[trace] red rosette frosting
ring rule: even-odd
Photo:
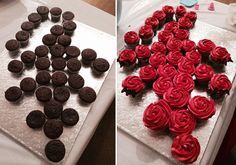
[[[157,18],[153,17],[148,17],[145,21],[145,25],[149,25],[152,26],[152,29],[155,30],[159,27],[159,22]]]
[[[140,68],[139,73],[140,78],[145,82],[150,82],[154,81],[157,77],[157,72],[155,68],[149,65],[145,66],[144,66]]]
[[[179,23],[175,21],[171,21],[167,23],[166,23],[164,27],[164,31],[167,31],[174,32],[179,28],[178,24]]]
[[[232,84],[228,78],[225,74],[221,73],[222,74],[217,74],[213,75],[213,76],[210,81],[209,86],[210,90],[213,92],[220,92],[218,93],[224,92],[229,93],[230,89],[232,88]]]
[[[180,63],[183,59],[184,58],[182,53],[179,51],[170,51],[166,57],[167,60],[169,64],[176,66],[179,64],[177,63]]]
[[[179,28],[188,30],[192,28],[193,26],[193,24],[189,18],[185,17],[181,17],[178,21],[179,25]]]
[[[166,5],[162,7],[162,9],[166,15],[173,15],[175,12],[173,6]]]
[[[190,21],[195,22],[197,18],[197,13],[193,11],[190,11],[186,13],[185,16],[186,17],[190,19]]]
[[[177,136],[178,135],[187,134],[191,134],[194,129],[195,129],[196,125],[196,121],[194,117],[190,112],[185,109],[179,109],[181,110],[176,110],[171,112],[169,124],[169,129],[171,133]]]
[[[185,56],[186,58],[186,60],[188,60],[192,62],[195,66],[201,63],[201,54],[197,51],[193,50],[195,51],[186,52]]]
[[[128,49],[126,49],[124,50],[119,53],[118,62],[120,63],[121,67],[124,66],[129,66],[135,63],[136,61],[136,55],[135,51]]]
[[[188,103],[190,96],[188,92],[189,91],[184,90],[183,88],[177,87],[172,87],[170,88],[164,93],[163,98],[171,107],[176,108],[180,108],[184,107]]]
[[[148,59],[151,55],[151,53],[149,47],[145,45],[140,45],[136,46],[135,50],[137,58],[140,59]]]
[[[187,73],[191,75],[193,75],[195,72],[195,67],[193,63],[191,61],[187,60],[186,59],[185,57],[179,64],[178,62],[178,71],[180,72]]]
[[[140,92],[144,89],[145,86],[142,80],[137,76],[128,76],[122,81],[122,85],[123,89],[122,92],[126,92],[126,95],[132,94],[130,95],[136,96],[134,95]]]
[[[196,45],[194,41],[190,40],[186,40],[182,41],[182,48],[185,52],[189,52],[195,50],[196,50]]]
[[[180,51],[182,47],[182,43],[181,40],[180,40],[176,38],[170,38],[167,43],[166,46],[169,51]]]
[[[198,119],[202,120],[206,120],[213,116],[214,115],[216,110],[215,107],[215,103],[211,98],[210,100],[207,98],[203,96],[195,96],[189,100],[188,107],[189,111]]]
[[[153,13],[153,17],[157,18],[159,21],[162,21],[166,19],[166,15],[164,11],[160,10],[158,10]]]
[[[230,53],[228,52],[226,48],[219,46],[218,46],[214,48],[213,49],[210,54],[211,60],[221,63],[225,64],[230,61],[232,61]]]
[[[124,37],[124,41],[128,44],[134,44],[138,43],[140,39],[137,33],[133,31],[128,31],[130,32],[125,33]]]
[[[141,28],[139,30],[139,37],[143,39],[148,39],[153,37],[154,36],[154,32],[153,31],[152,26],[148,25],[143,25],[145,26],[141,26]]]
[[[152,67],[157,68],[158,68],[159,65],[163,65],[166,64],[166,59],[165,55],[159,52],[152,54],[150,58],[149,59],[149,63]]]
[[[161,42],[153,42],[153,44],[151,46],[151,52],[154,53],[160,52],[161,53],[166,54],[167,50],[165,44]]]
[[[202,39],[204,40],[200,40],[197,45],[197,50],[198,48],[199,53],[203,54],[210,53],[213,49],[213,47],[214,49],[216,45],[211,40],[207,39]]]
[[[169,64],[164,64],[166,65],[160,65],[157,70],[157,73],[159,77],[166,77],[173,78],[177,73],[177,72],[174,66],[173,66]]]
[[[177,160],[186,164],[188,164],[192,163],[196,161],[200,153],[200,145],[197,139],[191,135],[187,134],[183,134],[176,137],[175,138],[173,141],[171,148],[171,152],[174,158]]]
[[[163,30],[164,31],[160,31],[158,34],[158,41],[160,42],[167,43],[167,42],[169,39],[174,37],[173,33],[172,32]]]
[[[201,64],[197,66],[195,72],[196,79],[200,82],[204,83],[205,82],[209,82],[214,74],[214,71],[212,67],[206,64]]]
[[[158,96],[162,96],[170,87],[174,87],[173,86],[172,80],[168,77],[159,77],[153,84],[153,90]]]
[[[183,17],[186,13],[186,8],[182,5],[179,6],[178,5],[175,12],[176,16],[181,17]]]
[[[184,29],[176,29],[174,34],[175,38],[179,39],[180,40],[184,40],[189,39],[189,35],[190,35],[189,31]]]
[[[194,83],[193,79],[191,75],[186,73],[179,73],[175,75],[173,79],[173,83],[175,87],[179,87],[182,88],[187,91],[190,92],[194,89]]]
[[[171,109],[167,103],[163,100],[159,100],[158,102],[151,103],[145,110],[143,116],[143,122],[146,127],[152,130],[162,130],[167,128],[169,123],[169,119],[171,111]]]

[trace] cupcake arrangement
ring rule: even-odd
[[[8,65],[8,71],[15,76],[19,77],[23,75],[25,70],[29,70],[34,68],[37,69],[37,74],[33,77],[26,77],[21,80],[19,86],[13,86],[6,89],[5,94],[6,100],[14,104],[22,100],[25,94],[26,95],[34,93],[35,97],[43,106],[43,110],[32,110],[26,117],[25,123],[33,130],[43,130],[44,134],[51,140],[46,144],[44,152],[49,161],[55,162],[59,162],[64,158],[66,151],[64,144],[59,139],[63,132],[63,127],[69,128],[77,124],[79,120],[79,114],[73,107],[69,108],[63,108],[63,104],[69,100],[72,92],[78,94],[78,99],[84,104],[89,104],[95,101],[96,97],[96,93],[94,89],[88,86],[84,86],[85,82],[84,78],[79,73],[82,66],[91,67],[93,74],[99,77],[109,69],[110,65],[106,59],[98,58],[95,50],[88,48],[81,51],[77,46],[71,45],[73,34],[77,27],[76,23],[73,20],[75,16],[71,11],[62,12],[61,8],[55,7],[50,9],[45,6],[39,6],[36,13],[31,13],[28,17],[28,21],[23,22],[21,25],[22,30],[16,33],[15,38],[6,42],[5,46],[11,56],[18,57],[20,54],[20,59],[11,60]],[[62,16],[62,24],[57,24],[52,26],[49,33],[44,35],[42,38],[42,45],[36,46],[34,50],[27,50],[20,53],[20,49],[25,47],[28,45],[33,34],[34,29],[41,28],[43,22],[49,20],[54,23],[60,22]],[[81,61],[77,58],[81,55],[82,57]]]
[[[216,111],[216,103],[219,99],[223,98],[225,94],[229,94],[232,84],[225,73],[219,73],[215,66],[222,68],[229,62],[232,62],[231,56],[227,49],[219,45],[208,39],[202,39],[196,43],[189,38],[191,31],[194,26],[197,19],[197,14],[193,11],[187,11],[184,6],[178,6],[175,8],[171,6],[163,6],[162,10],[157,10],[149,17],[145,19],[144,23],[138,31],[130,31],[124,34],[125,49],[120,52],[117,60],[120,65],[125,71],[138,69],[138,75],[128,75],[122,82],[122,92],[133,97],[142,94],[144,90],[153,90],[158,98],[154,102],[149,104],[143,112],[143,122],[144,126],[153,131],[168,131],[173,138],[173,143],[170,150],[173,157],[180,162],[188,164],[196,161],[200,152],[200,145],[197,138],[190,135],[200,123],[212,117]],[[196,87],[201,87],[207,92],[209,97],[199,96],[201,95],[192,96],[191,93]],[[158,41],[153,42],[153,38]]]

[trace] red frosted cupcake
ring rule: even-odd
[[[190,96],[188,92],[182,88],[176,87],[172,87],[170,88],[164,93],[163,98],[172,108],[181,108],[186,106],[189,100]]]
[[[201,64],[197,66],[195,71],[195,75],[196,79],[199,83],[204,85],[208,84],[208,83],[211,79],[214,74],[214,71],[212,67],[206,64]]]
[[[218,64],[222,64],[226,65],[227,63],[227,62],[231,61],[229,62],[233,62],[231,58],[231,56],[229,52],[228,52],[226,48],[219,46],[218,46],[214,48],[213,49],[210,54],[210,57],[212,61],[218,63]]]
[[[126,49],[119,53],[119,56],[117,60],[119,63],[121,68],[122,67],[129,67],[136,63],[136,55],[135,51],[128,49]]]
[[[215,104],[213,100],[211,98],[210,100],[207,98],[203,96],[195,96],[189,100],[188,107],[189,111],[198,119],[202,120],[206,120],[210,118],[214,115],[216,110],[215,108]]]
[[[194,51],[186,52],[185,56],[187,61],[188,60],[190,61],[196,66],[201,63],[201,54],[197,51],[193,50]]]
[[[159,42],[163,42],[165,45],[169,39],[174,37],[173,33],[172,32],[163,30],[164,31],[160,31],[158,34],[158,40]]]
[[[173,85],[172,80],[168,77],[159,77],[153,84],[153,90],[158,96],[162,97],[165,92],[170,88],[174,86]]]
[[[153,44],[151,46],[151,52],[154,53],[160,52],[161,53],[166,54],[167,50],[165,44],[161,42],[153,42]]]
[[[153,17],[148,17],[145,21],[145,25],[149,25],[152,26],[153,32],[156,34],[157,29],[158,31],[159,26],[159,22],[157,18]]]
[[[156,80],[157,76],[157,72],[155,68],[149,65],[148,66],[144,66],[140,68],[139,72],[139,76],[142,80],[142,81],[147,83],[151,83]]]
[[[146,25],[142,26],[139,30],[139,36],[142,40],[142,44],[147,44],[147,45],[151,44],[154,34],[153,29],[152,31],[152,26],[148,25]]]
[[[200,53],[204,56],[206,57],[204,58],[208,57],[208,56],[213,49],[214,49],[216,45],[211,40],[207,39],[202,39],[204,40],[200,40],[197,45],[197,48],[199,52]]]
[[[159,52],[152,54],[150,58],[149,59],[149,64],[153,67],[157,69],[159,66],[159,65],[163,65],[166,64],[166,59],[165,55]]]
[[[232,84],[226,75],[221,73],[222,74],[217,74],[213,75],[213,76],[210,81],[209,85],[209,89],[211,93],[211,95],[212,97],[217,99],[218,98],[222,97],[223,95],[227,93],[228,95],[231,88],[232,88]]]
[[[162,9],[166,15],[166,22],[169,22],[173,20],[173,16],[175,12],[174,9],[174,7],[172,6],[166,5],[162,7]]]
[[[186,164],[190,164],[196,161],[200,153],[200,145],[197,139],[191,135],[187,134],[183,134],[176,137],[173,141],[171,148],[171,152],[174,158],[179,161]]]
[[[167,43],[166,46],[169,51],[181,51],[182,47],[182,41],[176,38],[170,38]]]
[[[186,59],[185,57],[179,64],[178,62],[178,71],[180,72],[187,73],[191,75],[193,75],[195,72],[195,67],[193,63],[191,61],[187,60]]]
[[[196,45],[194,41],[190,40],[186,40],[182,41],[182,49],[184,53],[196,50]]]
[[[178,21],[179,25],[179,28],[182,29],[191,30],[189,29],[193,28],[193,24],[190,20],[189,18],[185,17],[181,17]]]
[[[178,23],[179,22],[173,21],[166,23],[164,27],[164,31],[168,31],[173,33],[179,28]]]
[[[137,76],[127,76],[122,82],[122,86],[123,88],[121,92],[123,93],[124,91],[126,94],[127,95],[132,95],[134,97],[143,90],[145,86],[142,80]]]
[[[140,66],[148,64],[149,56],[150,58],[151,54],[149,47],[145,45],[139,45],[137,46],[136,46],[135,50],[136,54],[137,59],[138,58],[139,65],[142,65]]]
[[[153,13],[153,17],[157,18],[159,21],[159,29],[162,28],[165,23],[166,19],[166,15],[164,11],[160,10],[158,10]]]
[[[194,129],[195,129],[196,125],[196,121],[194,117],[190,112],[185,109],[179,109],[181,110],[176,110],[171,112],[169,123],[169,129],[171,133],[177,136],[179,135],[186,134],[191,134]]]
[[[183,59],[184,58],[182,53],[179,51],[170,51],[166,57],[167,60],[169,64],[173,65],[174,66],[178,66],[178,62],[179,64]]]
[[[185,16],[186,17],[190,19],[190,20],[193,24],[193,27],[197,19],[197,13],[193,11],[190,11],[186,13]]]
[[[174,33],[175,38],[179,39],[180,40],[185,40],[189,39],[189,35],[190,35],[189,31],[184,29],[176,29]]]
[[[157,75],[160,77],[168,77],[172,79],[177,73],[177,72],[174,66],[169,64],[164,64],[166,65],[160,65],[157,70]]]
[[[132,48],[136,48],[134,47],[137,46],[139,43],[140,38],[139,37],[137,33],[133,31],[128,31],[130,32],[125,33],[124,38],[124,40],[128,47]]]
[[[159,130],[163,130],[167,128],[169,123],[169,119],[171,111],[171,109],[167,103],[163,100],[159,100],[158,102],[151,103],[145,110],[143,116],[143,120],[144,126],[150,129],[155,131]]]
[[[186,8],[182,5],[178,6],[177,7],[175,13],[176,20],[178,21],[179,18],[183,17],[186,13]]]
[[[187,91],[190,92],[194,89],[194,83],[193,79],[191,75],[186,73],[179,73],[175,75],[173,79],[173,83],[175,87],[179,87],[182,88]]]

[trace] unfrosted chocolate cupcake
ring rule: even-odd
[[[34,23],[34,28],[37,28],[40,24],[42,20],[42,17],[37,13],[32,13],[28,16],[28,20],[33,23]]]
[[[22,91],[27,92],[33,92],[36,88],[36,82],[33,78],[29,77],[25,77],[27,78],[22,79],[20,83],[20,87]]]
[[[64,32],[64,28],[60,25],[55,25],[51,27],[50,31],[53,35],[58,36],[62,35]]]
[[[20,45],[18,41],[14,39],[10,39],[12,40],[8,40],[5,45],[6,48],[11,54],[16,55],[14,54],[18,53],[18,51],[20,47]]]
[[[41,46],[37,46],[35,49],[35,53],[37,57],[46,57],[47,56],[49,51],[48,47],[44,45],[39,45]]]
[[[17,101],[22,96],[22,92],[20,88],[16,86],[13,86],[9,88],[5,91],[5,97],[8,101],[13,102]]]
[[[58,37],[58,43],[66,47],[70,45],[71,43],[71,37],[67,35],[62,35]]]
[[[82,76],[78,74],[71,74],[68,79],[68,82],[69,86],[75,89],[79,89],[83,87],[84,85],[84,80]]]
[[[60,117],[63,109],[63,105],[59,102],[53,99],[51,100],[44,105],[44,112],[47,117],[51,119],[55,119]]]
[[[56,87],[53,91],[53,93],[54,99],[60,102],[65,102],[69,99],[70,95],[70,91],[69,91],[68,87],[63,86],[61,87]]]
[[[42,128],[46,120],[44,113],[39,110],[36,110],[32,111],[28,114],[26,118],[26,122],[29,127],[33,129],[37,129]]]
[[[55,44],[57,39],[57,37],[55,35],[51,34],[47,34],[43,36],[42,41],[44,45],[51,46]]]
[[[73,20],[74,16],[74,14],[70,11],[65,11],[62,15],[63,21],[69,21]]]
[[[56,119],[48,119],[45,124],[43,129],[46,136],[51,139],[55,139],[59,137],[60,137],[61,133],[62,135],[63,129],[63,125],[61,121]]]
[[[65,147],[63,143],[59,140],[54,140],[50,141],[46,144],[45,149],[45,154],[48,159],[53,162],[58,162],[62,160],[64,158],[65,154],[66,150],[65,152]]]
[[[96,97],[96,93],[92,88],[88,87],[84,87],[80,89],[79,92],[79,98],[87,103],[91,103],[95,101]]]
[[[21,29],[30,33],[31,35],[33,33],[34,25],[32,22],[26,21],[21,24]]]
[[[51,45],[50,52],[53,58],[54,57],[62,57],[64,55],[65,51],[65,50],[64,46],[63,46],[59,44],[56,44],[52,46]]]
[[[81,54],[82,56],[82,62],[87,65],[91,64],[93,60],[94,62],[95,58],[96,60],[97,54],[93,49],[87,48],[88,49],[84,49]]]
[[[71,108],[68,108],[64,110],[61,115],[61,119],[63,123],[67,126],[72,126],[76,125],[79,120],[79,115],[77,111],[75,109]]]
[[[38,14],[42,17],[42,21],[44,21],[48,19],[49,8],[45,6],[39,6],[37,9]]]
[[[80,49],[78,47],[74,46],[69,46],[66,48],[66,52],[67,58],[75,58],[79,56],[80,54]]]
[[[92,64],[92,67],[95,74],[101,74],[105,72],[109,69],[110,66],[107,60],[102,58],[98,58],[94,60]]]
[[[8,70],[13,73],[21,73],[23,70],[23,63],[21,61],[17,60],[13,60],[9,62],[8,66]]]
[[[48,87],[42,86],[38,88],[37,89],[35,93],[36,97],[38,101],[46,102],[50,100],[51,100],[52,96],[52,92],[50,88]]]
[[[78,72],[81,68],[81,62],[76,58],[72,58],[68,60],[67,63],[67,67],[70,72],[75,73],[73,72]]]
[[[62,86],[66,84],[67,82],[67,77],[65,73],[61,71],[57,71],[53,73],[52,76],[52,81],[53,85],[58,86]]]
[[[47,71],[41,71],[37,73],[36,78],[35,78],[37,83],[41,85],[45,85],[50,83],[51,77],[50,73]]]
[[[64,58],[58,57],[60,58],[56,58],[52,60],[52,68],[55,70],[63,70],[66,66],[66,60]]]
[[[30,35],[29,32],[25,31],[18,31],[15,36],[18,42],[19,40],[21,47],[24,47],[28,45]]]
[[[62,11],[59,7],[54,7],[50,9],[51,19],[53,22],[57,22],[61,20],[60,19]]]
[[[68,35],[72,35],[77,26],[75,22],[71,21],[67,21],[63,23],[63,27],[65,31],[65,34]]]
[[[50,62],[48,58],[44,57],[42,57],[38,58],[35,62],[35,67],[40,70],[45,70],[49,69],[50,65]]]
[[[21,55],[21,60],[24,64],[29,66],[30,65],[34,64],[36,57],[35,53],[32,51],[26,50],[28,51],[24,51]]]

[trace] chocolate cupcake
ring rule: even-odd
[[[17,54],[20,47],[20,45],[18,41],[14,39],[10,39],[12,40],[8,40],[5,45],[6,49],[12,54],[14,55]]]
[[[45,70],[49,69],[50,65],[50,62],[48,58],[44,57],[41,57],[37,59],[35,63],[35,67],[40,70]]]
[[[36,57],[35,53],[32,51],[26,50],[28,51],[24,51],[21,55],[21,60],[24,64],[29,66],[30,65],[34,64]]]
[[[51,77],[50,73],[47,71],[41,71],[37,73],[36,78],[35,78],[37,83],[41,85],[45,85],[50,83]]]
[[[37,129],[42,128],[46,120],[45,115],[39,110],[33,110],[35,111],[31,111],[27,116],[26,119],[26,123],[29,127],[33,129]]]
[[[65,53],[66,51],[67,58],[74,58],[79,56],[80,54],[80,49],[78,47],[74,46],[69,46],[67,47]]]
[[[49,8],[45,6],[39,6],[37,9],[38,14],[42,17],[42,21],[44,21],[48,19]]]
[[[24,47],[28,45],[29,38],[30,36],[29,32],[25,31],[18,31],[15,36],[18,42],[19,40],[21,47]]]
[[[9,88],[5,91],[5,97],[8,101],[13,102],[17,101],[22,96],[22,92],[20,88],[15,86],[13,86]]]
[[[53,35],[58,36],[62,35],[64,32],[64,28],[61,26],[59,25],[55,25],[51,27],[50,31]]]
[[[101,74],[105,72],[109,69],[110,65],[106,59],[100,58],[98,58],[94,60],[92,64],[92,67],[95,74]]]
[[[46,57],[47,56],[49,51],[48,47],[44,45],[39,45],[41,46],[37,46],[35,49],[35,53],[37,57]]]
[[[33,33],[34,25],[32,22],[26,21],[21,24],[21,29],[24,31],[26,31],[30,33],[31,35]]]
[[[33,78],[29,77],[25,77],[27,78],[22,79],[20,83],[20,87],[22,91],[27,92],[33,92],[36,88],[36,82]]]
[[[63,70],[66,66],[66,60],[63,58],[56,58],[52,60],[52,68],[55,70]]]
[[[84,80],[82,76],[78,74],[73,74],[69,76],[68,81],[69,86],[75,89],[79,89],[83,87],[84,85]]]
[[[57,37],[55,35],[49,34],[47,34],[43,36],[42,41],[44,45],[51,46],[55,44],[57,40]]]
[[[65,31],[65,34],[68,35],[72,35],[77,26],[76,27],[76,23],[72,21],[67,21],[63,23],[63,27]]]
[[[79,116],[77,111],[76,110],[71,108],[68,108],[66,109],[62,112],[61,119],[63,123],[67,126],[72,126],[76,125],[79,120]]]
[[[54,57],[62,57],[63,56],[65,52],[65,48],[61,45],[60,44],[56,44],[50,47],[50,52],[53,58]]]
[[[87,103],[91,103],[95,101],[96,97],[96,92],[94,91],[95,90],[89,87],[84,87],[80,89],[79,92],[79,98],[85,102]]]
[[[139,35],[134,31],[130,31],[126,33],[125,32],[124,39],[124,40],[128,48],[134,49],[139,43],[140,39]]]
[[[64,86],[62,87],[56,87],[53,91],[53,93],[54,99],[60,102],[65,102],[69,99],[70,95],[70,92],[68,88]]]
[[[38,101],[46,102],[50,100],[52,97],[52,92],[50,88],[43,86],[42,86],[38,88],[37,89],[35,93],[36,97]]]
[[[66,84],[67,82],[67,77],[65,73],[61,71],[57,71],[53,73],[52,76],[52,81],[53,85],[58,86],[62,86]]]
[[[71,43],[71,37],[67,35],[62,35],[58,37],[58,42],[59,44],[64,46],[65,47],[69,46]]]
[[[72,21],[74,17],[74,14],[70,11],[65,11],[62,15],[63,21]]]
[[[61,161],[64,157],[65,155],[65,147],[63,143],[59,140],[54,140],[50,141],[46,144],[45,149],[45,154],[46,156],[50,161],[57,162]]]
[[[67,67],[70,72],[75,73],[73,72],[78,72],[81,68],[81,62],[76,58],[72,58],[68,60],[67,63]]]
[[[8,66],[8,70],[13,73],[21,73],[23,70],[23,63],[21,61],[17,60],[13,60],[9,62]]]
[[[59,137],[60,137],[60,136],[63,132],[63,125],[61,121],[60,120],[52,119],[48,119],[45,124],[43,129],[46,136],[51,139],[55,139]]]
[[[146,25],[142,26],[139,30],[139,36],[142,40],[142,44],[146,44],[148,45],[152,43],[152,39],[154,35],[154,33],[152,29],[152,26],[148,25]]]
[[[59,118],[61,115],[63,109],[63,105],[59,102],[53,99],[51,100],[44,105],[44,112],[47,117],[51,119]]]
[[[60,21],[60,19],[62,11],[59,7],[54,7],[50,9],[51,19],[52,22],[56,22]]]
[[[34,23],[34,28],[37,28],[40,24],[42,20],[42,17],[37,13],[32,13],[28,16],[28,20],[33,23]]]
[[[97,54],[96,51],[92,50],[94,49],[86,48],[88,49],[84,49],[81,54],[82,56],[82,62],[86,65],[90,65],[92,62],[93,61],[97,58]]]

